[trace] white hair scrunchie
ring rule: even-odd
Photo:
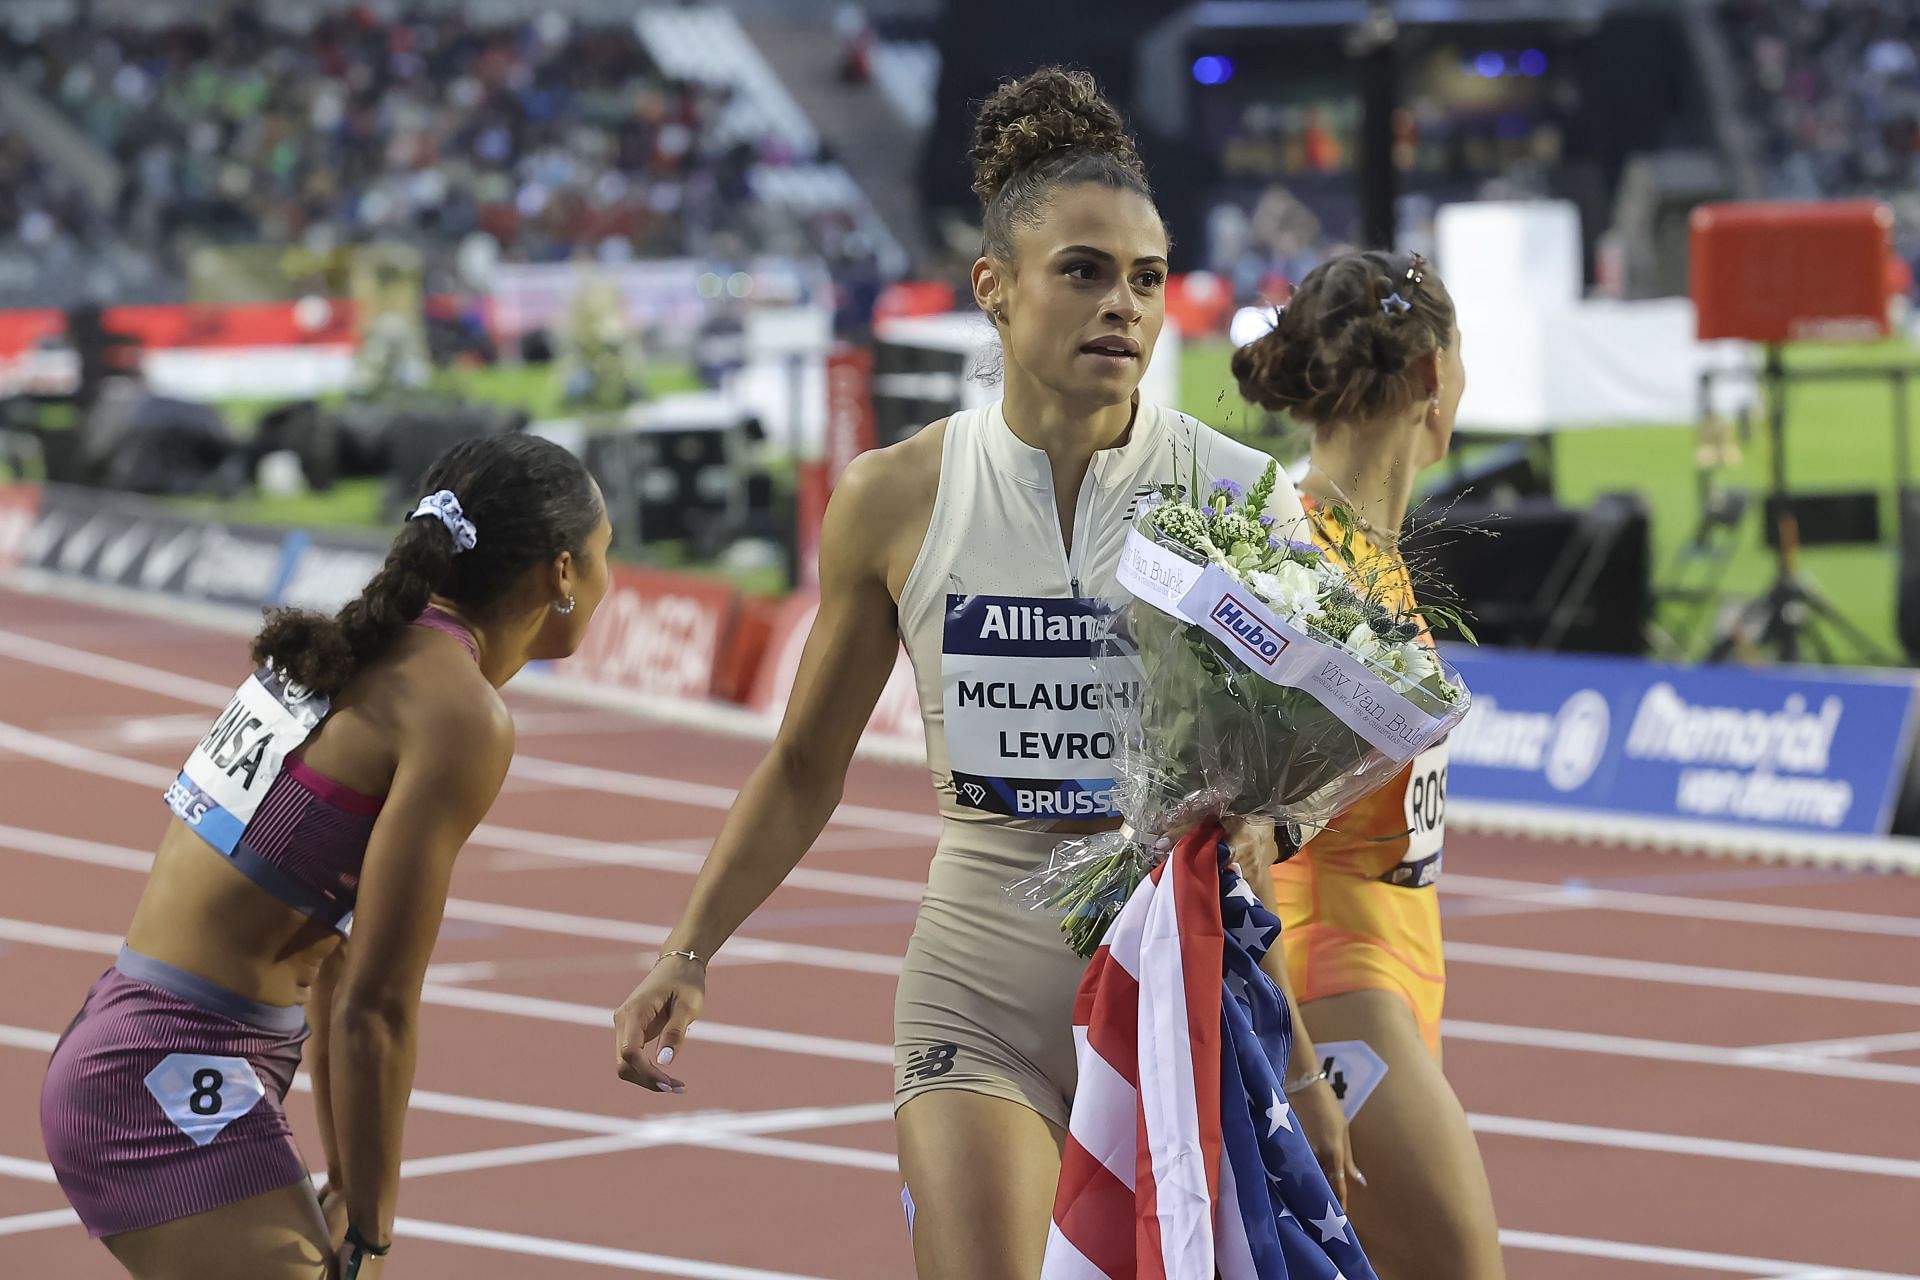
[[[465,517],[459,501],[451,491],[442,489],[421,499],[417,507],[409,516],[409,520],[429,515],[439,520],[453,537],[456,549],[454,554],[473,549],[477,543],[477,531],[472,522]]]

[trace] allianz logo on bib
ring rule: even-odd
[[[1273,665],[1288,646],[1289,641],[1275,634],[1230,594],[1222,597],[1211,611],[1211,618],[1225,627],[1232,637],[1264,664]]]

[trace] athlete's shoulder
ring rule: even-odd
[[[887,516],[927,503],[937,490],[945,438],[951,419],[941,419],[899,442],[856,455],[834,485],[834,501],[863,515]]]
[[[424,739],[468,752],[512,754],[515,731],[512,716],[500,692],[488,681],[479,666],[463,653],[447,653],[449,646],[414,645],[393,671],[389,691],[397,706],[398,720],[407,736]]]

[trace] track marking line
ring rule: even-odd
[[[1844,1058],[1867,1057],[1876,1054],[1920,1050],[1920,1030],[1876,1035],[1754,1046],[1751,1052],[1793,1054],[1826,1058]]]
[[[1546,884],[1528,881],[1448,872],[1438,882],[1443,896],[1480,897],[1548,907],[1616,912],[1864,934],[1920,938],[1920,918],[1715,898]]]

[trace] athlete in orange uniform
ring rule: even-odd
[[[1291,984],[1301,1004],[1356,991],[1381,989],[1404,1000],[1428,1048],[1438,1057],[1444,982],[1437,889],[1444,825],[1447,748],[1444,741],[1423,752],[1387,785],[1370,794],[1312,839],[1302,854],[1275,867],[1274,878]],[[1393,584],[1405,609],[1414,603],[1405,568],[1341,515],[1343,511],[1303,491],[1314,541],[1337,563]]]
[[[1490,1188],[1464,1111],[1440,1068],[1440,1022],[1444,983],[1437,890],[1446,796],[1445,742],[1418,756],[1400,775],[1340,817],[1264,880],[1280,918],[1289,984],[1323,1058],[1332,1057],[1348,1084],[1353,1161],[1367,1181],[1349,1187],[1347,1209],[1382,1280],[1500,1280],[1503,1272]],[[1334,258],[1305,277],[1271,332],[1236,352],[1233,368],[1245,398],[1314,427],[1311,465],[1298,484],[1316,543],[1351,575],[1416,604],[1397,544],[1416,473],[1446,454],[1465,378],[1452,302],[1432,269],[1419,257],[1367,251]]]

